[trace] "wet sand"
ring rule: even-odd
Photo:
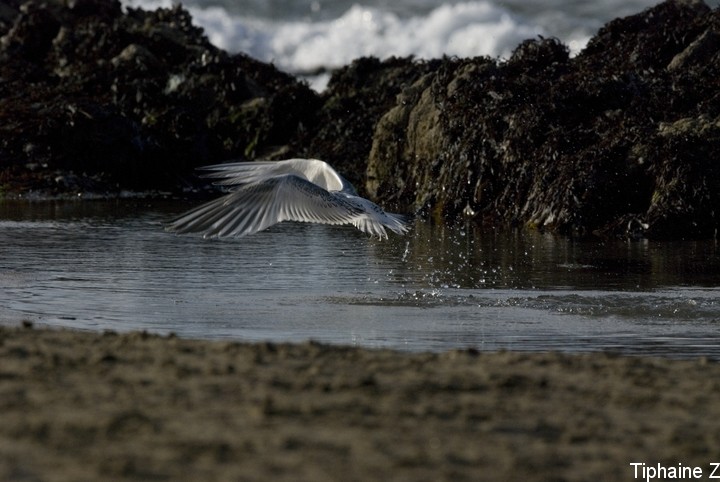
[[[720,462],[720,365],[703,359],[686,361],[593,354],[578,354],[458,351],[414,354],[314,344],[254,344],[190,340],[136,333],[95,333],[0,326],[0,480],[84,481],[143,480],[263,481],[396,480],[418,481],[539,480],[635,480],[631,463],[700,466],[707,481],[713,462]]]

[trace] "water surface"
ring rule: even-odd
[[[720,262],[717,243],[575,240],[536,232],[485,230],[465,225],[445,226],[418,221],[409,237],[393,236],[387,241],[372,240],[353,228],[287,223],[246,238],[222,241],[166,233],[161,226],[174,214],[188,207],[185,203],[112,202],[10,203],[0,204],[0,323],[14,324],[26,319],[40,325],[97,330],[145,330],[188,337],[250,341],[302,341],[311,339],[323,342],[411,350],[444,350],[458,348],[532,350],[591,351],[606,350],[634,354],[720,358],[719,307]]]

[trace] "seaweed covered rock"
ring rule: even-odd
[[[194,166],[229,158],[253,157],[287,143],[308,114],[314,111],[320,98],[304,84],[266,64],[241,55],[230,55],[211,45],[200,28],[193,26],[188,12],[179,7],[149,12],[137,9],[122,10],[118,1],[78,0],[71,2],[23,3],[12,23],[7,22],[0,43],[0,181],[16,190],[37,189],[52,193],[68,190],[169,189],[177,185],[181,176],[186,176]],[[79,181],[69,186],[57,179],[68,179],[68,172]]]
[[[383,114],[395,105],[398,95],[425,73],[433,70],[437,62],[415,62],[410,58],[392,58],[382,61],[375,58],[361,58],[334,72],[326,90],[322,95],[322,103],[316,114],[314,121],[303,135],[295,140],[295,151],[309,157],[319,157],[329,162],[346,175],[347,179],[361,190],[365,182],[365,174],[368,156],[372,145],[376,124]]]
[[[529,40],[520,45],[506,63],[486,58],[444,60],[437,70],[408,89],[378,123],[368,166],[368,190],[382,201],[393,202],[446,218],[465,215],[488,222],[531,225],[564,233],[590,233],[656,237],[708,237],[717,234],[720,194],[718,121],[720,113],[720,41],[720,13],[697,1],[668,1],[631,17],[615,20],[604,27],[581,54],[570,59],[566,48],[554,39]]]

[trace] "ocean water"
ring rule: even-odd
[[[328,77],[319,73],[342,66],[361,56],[387,57],[412,55],[418,58],[436,58],[444,55],[466,57],[487,55],[506,59],[521,41],[539,36],[560,38],[574,53],[578,53],[603,24],[615,18],[637,13],[659,2],[652,0],[543,0],[531,2],[520,0],[441,1],[433,0],[189,0],[182,3],[189,9],[197,25],[203,27],[212,43],[230,52],[243,52],[294,74],[310,77],[317,88],[321,89]],[[149,9],[173,5],[172,0],[122,0],[124,5]],[[720,0],[709,0],[707,4],[716,8]]]
[[[440,351],[456,349],[588,352],[609,351],[627,354],[720,359],[720,248],[715,241],[675,242],[576,240],[530,231],[500,231],[465,225],[436,225],[419,220],[407,236],[392,236],[387,240],[371,239],[353,228],[286,222],[246,238],[222,241],[165,233],[162,225],[189,205],[185,203],[95,202],[54,203],[0,203],[0,324],[17,326],[24,320],[43,326],[99,331],[145,330],[161,334],[174,333],[181,337],[246,341],[299,342],[314,340],[326,343],[414,351]]]

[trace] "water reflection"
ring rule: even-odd
[[[407,242],[404,258],[407,264],[405,275],[411,280],[413,275],[423,277],[412,281],[440,288],[582,289],[625,290],[651,290],[666,286],[717,286],[720,281],[720,264],[716,241],[662,242],[619,240],[571,239],[533,231],[521,230],[501,231],[467,225],[453,226],[417,224],[414,235]]]
[[[537,232],[488,230],[466,225],[447,226],[418,222],[410,236],[393,236],[386,241],[371,240],[353,228],[286,223],[241,240],[213,241],[164,233],[162,223],[189,206],[180,203],[130,202],[0,203],[0,321],[10,324],[26,318],[41,324],[100,330],[145,329],[195,337],[252,340],[298,341],[311,338],[326,342],[416,350],[440,350],[472,346],[480,349],[563,350],[609,350],[679,356],[705,355],[720,358],[717,330],[719,269],[717,244],[713,241],[665,243],[613,240],[602,241],[561,238]]]

